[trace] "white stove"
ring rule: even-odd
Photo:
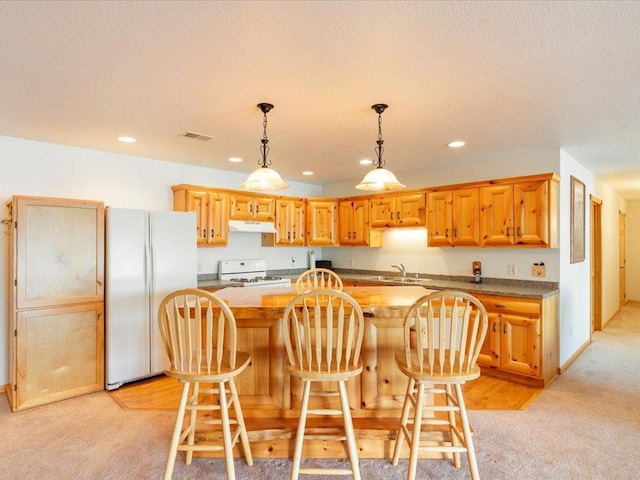
[[[243,287],[291,287],[291,280],[285,278],[270,276],[266,276],[266,261],[263,259],[240,259],[238,260],[223,260],[219,262],[219,279],[222,280],[236,282]]]

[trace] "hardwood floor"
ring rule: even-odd
[[[479,379],[467,383],[464,387],[466,405],[469,410],[524,410],[535,399],[542,389],[517,384],[488,376],[483,374]],[[124,409],[149,409],[176,410],[182,389],[180,381],[164,376],[159,376],[126,385],[109,393],[114,400]]]
[[[469,410],[518,410],[525,409],[543,389],[521,385],[484,375],[464,386],[466,403]],[[254,418],[247,416],[245,407],[245,419],[254,458],[290,458],[293,454],[298,418]],[[126,385],[108,394],[124,409],[146,409],[177,410],[182,384],[176,380],[163,375]],[[354,418],[353,422],[360,451],[360,458],[391,458],[399,418],[394,414],[393,418]],[[325,440],[311,440],[304,443],[303,457],[330,458],[346,458],[345,449],[341,442],[329,442]],[[323,431],[328,427],[340,432],[341,424],[334,419],[310,418],[307,424],[307,434]],[[208,429],[197,434],[201,440],[220,442],[220,431]],[[215,452],[200,453],[196,456],[204,455],[217,457],[223,454]],[[405,445],[401,453],[402,458],[408,457],[408,449]],[[238,445],[234,449],[234,456],[243,456]],[[431,458],[441,458],[434,454],[420,454],[424,456],[436,456]]]

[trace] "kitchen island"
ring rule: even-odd
[[[286,353],[284,344],[282,315],[286,306],[296,294],[295,288],[246,288],[231,287],[217,290],[216,294],[228,303],[237,321],[239,350],[250,352],[252,363],[236,380],[247,424],[254,457],[291,457],[302,389],[302,385],[287,375],[285,369]],[[365,327],[362,351],[363,373],[347,383],[356,433],[362,458],[390,458],[408,379],[395,366],[395,352],[403,347],[402,325],[408,308],[420,297],[433,291],[424,286],[412,285],[362,285],[343,288],[360,304],[365,315]],[[557,331],[557,291],[517,296],[483,295],[476,293],[488,310],[490,326],[479,360],[483,373],[532,386],[545,387],[557,376],[558,358]],[[336,458],[344,457],[344,449],[329,442],[305,442],[305,456]],[[313,397],[310,408],[338,408],[337,398]],[[321,425],[332,425],[332,420],[323,419]],[[308,424],[314,426],[313,417]]]
[[[291,455],[299,411],[302,386],[286,374],[282,318],[286,305],[297,294],[294,288],[225,288],[216,292],[231,308],[237,321],[238,333],[238,349],[249,352],[252,357],[251,365],[236,380],[252,444],[253,455],[257,457],[287,457]],[[349,397],[362,456],[372,458],[390,458],[395,429],[399,420],[407,379],[395,366],[395,350],[402,347],[402,324],[408,308],[419,298],[430,292],[421,286],[367,286],[363,287],[347,287],[343,290],[353,296],[361,306],[365,315],[365,329],[362,355],[364,367],[362,374],[348,383]],[[344,457],[344,450],[333,442],[311,441],[305,443],[305,449],[317,457]],[[311,406],[337,408],[338,398],[314,397]],[[314,422],[312,417],[308,423],[313,428]],[[326,418],[321,425],[327,425]]]

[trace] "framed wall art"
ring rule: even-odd
[[[577,263],[585,261],[585,219],[586,199],[585,184],[573,176],[571,176],[570,229],[570,240],[571,246],[570,251],[571,259],[570,263]]]

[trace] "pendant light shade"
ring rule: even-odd
[[[368,172],[363,179],[355,188],[368,191],[387,191],[404,189],[406,186],[399,182],[393,173],[389,170],[384,168],[385,163],[382,156],[384,150],[381,129],[381,115],[389,106],[385,104],[376,104],[371,107],[378,115],[378,137],[376,149],[377,160],[373,162],[374,169]]]
[[[267,126],[267,113],[275,106],[267,103],[261,103],[257,105],[263,113],[263,136],[260,149],[262,156],[258,163],[261,166],[251,173],[246,181],[241,184],[242,187],[249,190],[255,190],[266,191],[287,189],[289,185],[283,181],[279,174],[274,170],[270,168],[271,162],[267,157],[269,150],[266,130]]]

